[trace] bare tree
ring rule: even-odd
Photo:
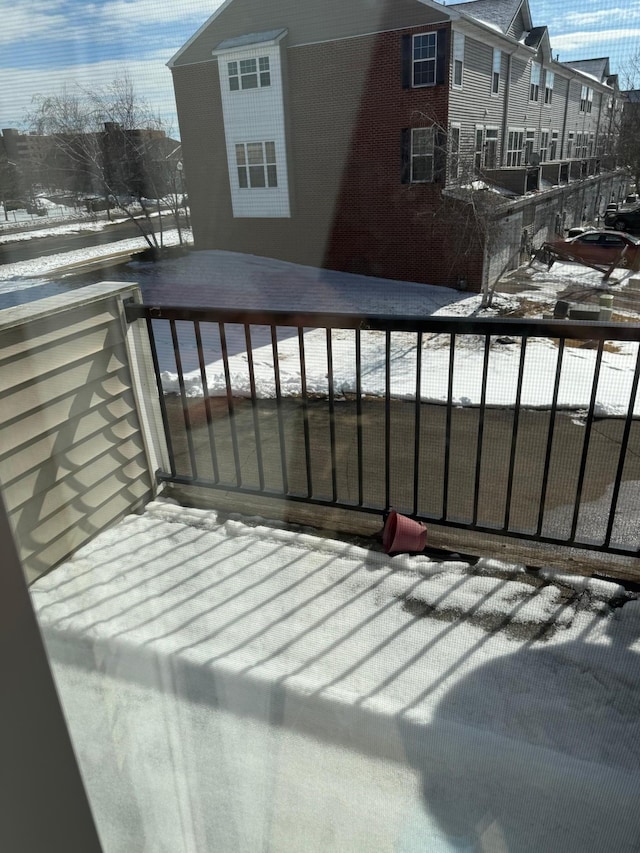
[[[623,110],[614,116],[615,131],[617,138],[617,159],[620,164],[628,168],[636,183],[636,187],[640,189],[640,49],[630,59],[622,77],[623,99]]]
[[[71,90],[65,88],[59,94],[36,97],[27,122],[33,132],[48,137],[49,144],[43,147],[43,168],[57,185],[81,194],[92,193],[103,198],[106,209],[116,207],[135,224],[151,250],[158,252],[163,246],[164,234],[161,211],[164,197],[172,189],[170,153],[176,142],[167,138],[162,122],[145,100],[138,97],[131,80],[125,75],[102,88],[89,90],[77,86]],[[180,242],[183,234],[179,228]]]
[[[491,253],[497,240],[499,229],[495,216],[497,209],[506,203],[504,197],[497,192],[487,173],[498,165],[494,161],[497,151],[484,145],[478,150],[440,123],[435,115],[420,111],[419,116],[426,126],[433,128],[433,180],[441,186],[440,201],[427,213],[421,215],[431,239],[446,244],[449,269],[448,278],[455,279],[460,287],[465,287],[470,278],[482,269],[485,253]],[[483,305],[490,301],[488,283],[482,278]]]

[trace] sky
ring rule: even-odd
[[[218,7],[220,0],[19,0],[0,0],[0,127],[23,127],[34,96],[58,93],[64,85],[98,88],[127,73],[133,81],[138,95],[146,100],[163,119],[172,135],[179,136],[170,72],[166,67],[167,60],[187,41]],[[608,55],[611,59],[611,70],[623,76],[629,57],[636,53],[640,31],[640,0],[563,0],[530,0],[533,24],[549,26],[552,47],[562,61]]]

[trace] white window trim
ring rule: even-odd
[[[271,140],[254,140],[250,141],[235,142],[234,147],[236,154],[236,165],[238,180],[239,191],[269,191],[278,188],[277,175],[277,161],[275,141]],[[261,162],[251,164],[248,155],[248,146],[256,146],[261,145]],[[253,186],[251,178],[251,170],[260,168],[265,183]],[[242,147],[244,162],[240,163],[239,151]],[[241,169],[245,176],[245,186],[240,178]],[[267,155],[272,148],[272,156]]]
[[[233,58],[227,60],[226,65],[229,90],[233,92],[254,91],[257,89],[266,88],[271,86],[271,72],[269,55],[253,57]],[[254,63],[255,69],[251,71],[242,71],[242,63]],[[246,79],[255,76],[256,80],[256,86],[247,86],[243,85]],[[232,86],[232,80],[236,80],[236,86]]]
[[[553,95],[555,79],[555,75],[553,71],[545,70],[545,86],[544,105],[548,107],[552,106]]]
[[[435,86],[437,77],[437,63],[438,33],[435,31],[415,34],[412,36],[411,49],[411,57],[412,61],[411,70],[411,79],[412,87],[419,88]],[[416,40],[425,37],[433,37],[434,47],[433,57],[416,59],[415,55],[416,45]],[[427,62],[432,63],[433,73],[433,82],[420,83],[416,83],[416,65],[419,63],[425,63]]]
[[[490,89],[490,93],[493,98],[499,96],[501,77],[502,51],[498,48],[493,48],[493,54],[492,71]]]
[[[539,148],[540,162],[548,162],[548,156],[551,138],[551,132],[549,128],[542,128],[540,131]],[[546,140],[546,145],[543,144]]]
[[[453,47],[452,84],[452,88],[459,90],[463,88],[464,80],[464,64],[465,42],[465,35],[457,31],[453,31]],[[456,70],[459,66],[460,72],[460,82],[456,83]]]
[[[530,68],[530,79],[529,102],[539,102],[539,94],[541,75],[541,64],[532,60]]]
[[[522,127],[509,127],[507,134],[506,163],[507,167],[518,167],[522,166],[524,157],[524,143],[525,129]],[[521,144],[519,148],[509,148],[511,138],[513,135],[519,135]],[[509,162],[509,160],[514,160],[515,158],[517,162]]]

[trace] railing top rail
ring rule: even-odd
[[[126,312],[129,322],[139,319],[152,319],[175,320],[305,328],[324,328],[419,332],[530,337],[569,338],[588,340],[640,341],[640,324],[603,322],[536,319],[405,315],[377,315],[317,312],[293,312],[280,310],[177,306],[156,306],[130,302],[126,305]]]

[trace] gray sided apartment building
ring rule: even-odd
[[[626,177],[615,170],[614,149],[621,100],[607,58],[561,63],[552,54],[547,27],[533,27],[527,0],[480,0],[447,6],[429,0],[328,0],[227,0],[171,60],[196,249],[214,248],[268,256],[304,264],[399,279],[478,289],[520,261],[520,249],[601,214],[608,202],[626,192]]]

